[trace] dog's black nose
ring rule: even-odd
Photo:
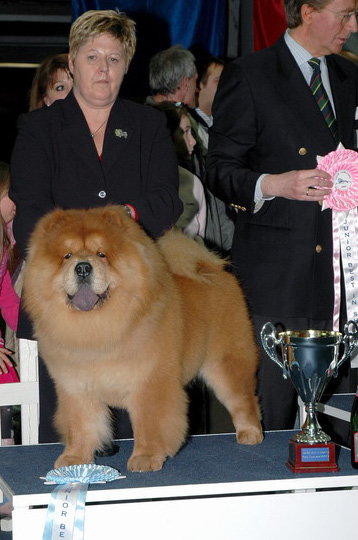
[[[84,279],[91,273],[92,269],[92,265],[88,262],[80,262],[76,264],[75,270],[76,274],[82,279]]]

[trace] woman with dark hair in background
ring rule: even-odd
[[[168,127],[171,132],[177,155],[179,175],[179,196],[183,202],[184,208],[183,212],[176,223],[176,227],[182,229],[185,234],[198,240],[205,238],[206,217],[206,205],[204,188],[200,179],[194,174],[193,153],[197,142],[193,134],[190,119],[189,113],[185,105],[181,104],[176,104],[169,101],[163,101],[155,107],[165,113]]]
[[[73,84],[72,76],[69,69],[67,52],[47,57],[38,67],[31,86],[30,95],[30,110],[32,110],[46,106],[49,106],[58,99],[64,99],[72,88]]]

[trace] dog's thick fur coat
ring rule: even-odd
[[[256,444],[262,441],[259,407],[255,393],[258,356],[252,327],[242,292],[234,276],[224,270],[225,262],[178,231],[171,231],[154,242],[119,205],[87,210],[54,210],[39,221],[31,237],[25,269],[24,294],[25,307],[33,321],[40,352],[56,385],[58,404],[55,422],[66,447],[55,463],[55,467],[93,462],[95,450],[105,447],[111,439],[109,407],[126,408],[129,412],[134,432],[134,450],[128,462],[128,469],[135,471],[159,470],[168,456],[174,456],[184,442],[187,432],[187,397],[184,386],[198,375],[204,379],[231,414],[239,443]]]

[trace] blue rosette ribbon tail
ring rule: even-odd
[[[91,464],[85,464],[83,465],[76,465],[54,469],[47,473],[45,479],[45,483],[50,484],[58,484],[51,493],[51,499],[48,508],[42,540],[53,540],[57,539],[70,540],[84,540],[84,529],[85,507],[86,497],[89,484],[96,483],[102,483],[119,479],[124,478],[119,471],[110,467]]]

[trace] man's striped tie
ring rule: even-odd
[[[322,83],[321,77],[320,64],[320,59],[316,58],[311,58],[308,62],[311,67],[312,67],[313,71],[310,83],[310,87],[313,94],[321,111],[334,138],[337,142],[337,122],[330,102],[328,96]]]

